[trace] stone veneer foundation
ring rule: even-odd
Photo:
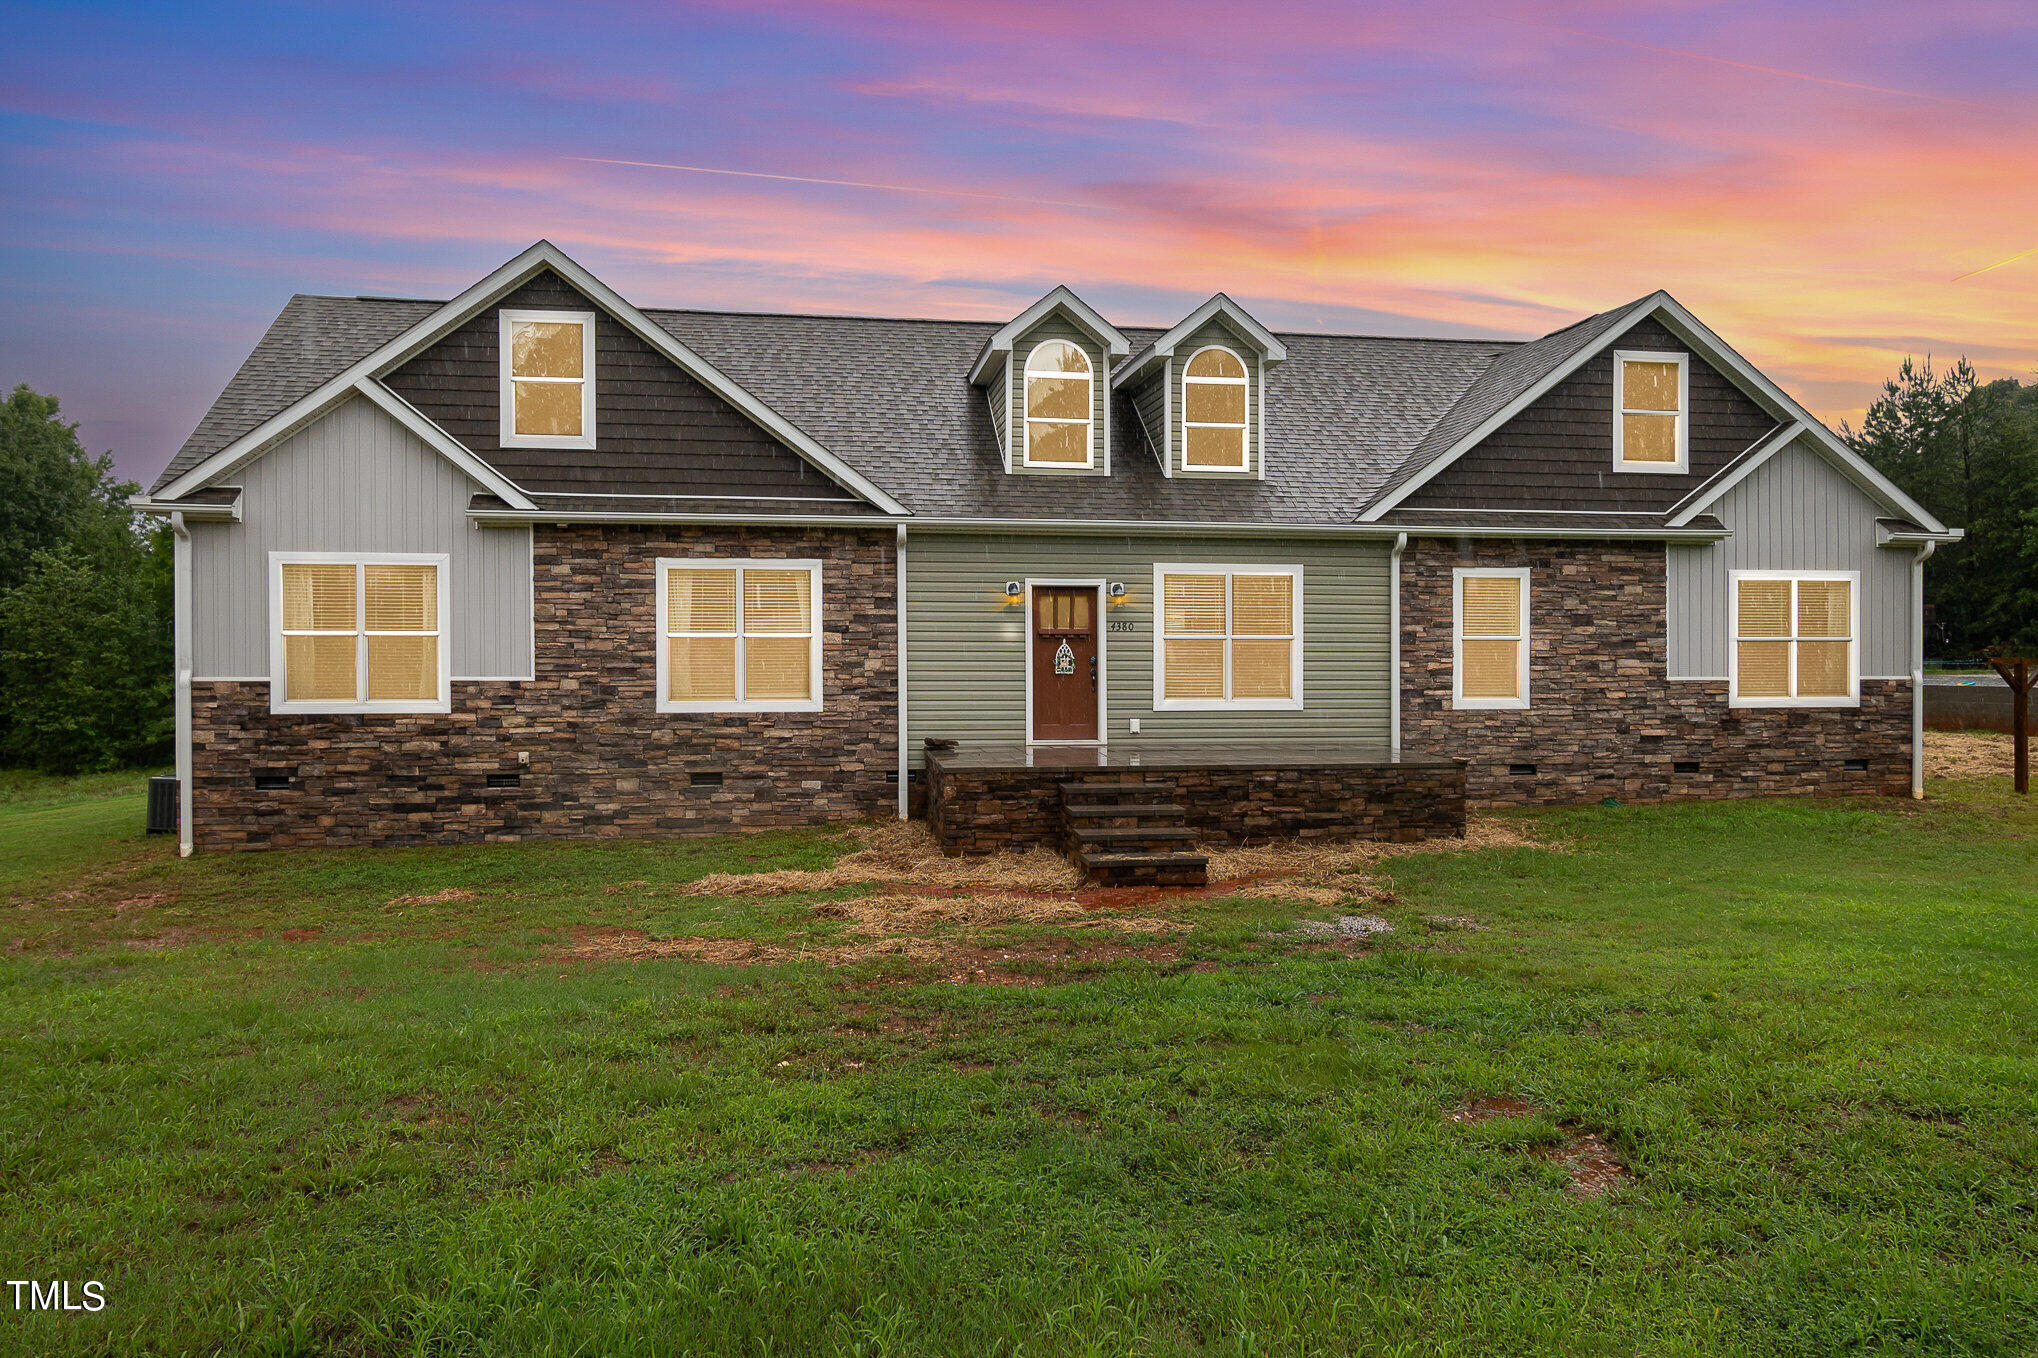
[[[208,682],[193,685],[194,843],[199,850],[338,845],[394,845],[598,836],[682,835],[849,820],[889,812],[895,806],[897,650],[893,535],[840,530],[540,526],[534,530],[536,676],[532,682],[454,682],[448,715],[272,715],[267,683]],[[824,707],[820,713],[696,715],[656,713],[654,560],[661,556],[813,558],[823,561]]]
[[[1859,708],[1729,708],[1725,681],[1671,681],[1666,677],[1666,549],[1659,543],[1414,539],[1402,558],[1402,740],[1409,745],[1456,754],[1468,760],[1468,796],[1475,806],[1575,803],[1614,798],[1637,801],[1796,793],[1901,795],[1909,793],[1912,695],[1908,682],[1864,680]],[[1522,710],[1452,710],[1453,568],[1474,566],[1530,567],[1530,707]]]
[[[1150,800],[1182,805],[1181,823],[1193,829],[1202,844],[1240,844],[1282,839],[1414,841],[1463,835],[1465,824],[1465,767],[1456,760],[1396,764],[1281,758],[1270,748],[1264,762],[1199,761],[1191,750],[1176,758],[1152,759],[1138,767],[970,767],[966,761],[931,753],[928,766],[928,823],[940,847],[949,855],[973,855],[1062,843],[1061,788],[1067,784],[1109,784],[1146,778],[1174,789]]]

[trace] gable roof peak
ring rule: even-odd
[[[1104,347],[1107,359],[1123,357],[1130,349],[1129,341],[1121,332],[1065,284],[1059,284],[987,338],[972,367],[968,379],[972,384],[981,384],[998,361],[1009,356],[1016,342],[1052,313],[1060,312],[1087,332]]]
[[[1173,355],[1179,345],[1213,319],[1220,318],[1254,346],[1266,362],[1281,362],[1287,358],[1287,346],[1270,330],[1221,290],[1214,294],[1175,325],[1144,346],[1113,374],[1113,385],[1118,388],[1150,371],[1155,364]]]

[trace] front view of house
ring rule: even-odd
[[[1526,343],[1273,333],[1221,293],[1166,330],[1121,328],[1060,287],[1005,324],[640,309],[542,241],[449,302],[298,295],[285,308],[141,505],[175,527],[184,849],[708,832],[908,813],[924,795],[930,738],[983,766],[1254,764],[1261,785],[1333,748],[1352,766],[1458,767],[1473,803],[1515,804],[1795,792],[1899,794],[1916,786],[1922,562],[1949,532],[1666,294],[1658,293]]]

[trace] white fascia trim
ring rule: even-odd
[[[1702,513],[1726,493],[1807,430],[1802,421],[1789,421],[1757,442],[1738,459],[1719,471],[1672,509],[1666,521],[1669,526],[1681,527]]]
[[[518,509],[533,509],[534,503],[525,491],[481,460],[408,402],[374,378],[364,378],[354,385],[357,391],[458,467],[486,490]]]
[[[1946,527],[1881,474],[1790,395],[1754,367],[1666,292],[1661,294],[1660,319],[1708,361],[1742,379],[1783,412],[1787,419],[1801,423],[1836,464],[1867,492],[1904,516],[1935,532],[1944,532]]]
[[[1213,318],[1222,315],[1259,349],[1262,357],[1269,362],[1282,362],[1287,356],[1285,345],[1269,330],[1223,292],[1214,294],[1180,322],[1156,340],[1137,368],[1122,368],[1112,376],[1112,387],[1117,388],[1150,370],[1156,361],[1164,360],[1174,354],[1176,347]]]
[[[180,476],[161,491],[160,498],[177,498],[270,446],[316,416],[353,389],[362,378],[382,374],[466,322],[501,295],[522,284],[548,264],[565,257],[547,241],[539,241],[428,316]]]
[[[1437,456],[1423,470],[1383,499],[1360,514],[1361,521],[1373,521],[1387,513],[1452,463],[1597,355],[1606,339],[1622,333],[1670,300],[1668,294],[1658,291],[1608,321],[1574,357],[1552,371]]]
[[[1877,525],[1878,546],[1901,548],[1914,548],[1954,543],[1964,540],[1966,534],[1964,529],[1953,528],[1941,533],[1922,532],[1914,533],[1892,531]]]
[[[1019,339],[1053,311],[1061,309],[1106,347],[1108,357],[1124,357],[1129,351],[1129,343],[1123,334],[1065,285],[1058,285],[989,337],[966,379],[973,385],[981,385],[993,362],[1008,357]]]
[[[550,242],[541,240],[410,328],[165,486],[159,498],[176,498],[256,454],[316,416],[364,379],[386,374],[546,268],[552,269],[628,328],[758,424],[851,490],[891,514],[907,514],[904,507],[656,324]]]
[[[1613,351],[1614,370],[1612,424],[1614,471],[1627,473],[1684,475],[1689,473],[1689,433],[1691,414],[1689,395],[1689,355],[1681,351],[1618,349]],[[1632,413],[1665,413],[1632,411],[1625,406],[1623,365],[1629,362],[1673,363],[1677,370],[1677,402],[1675,415],[1675,460],[1671,463],[1634,462],[1626,459],[1624,443],[1625,415]]]

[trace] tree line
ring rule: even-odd
[[[64,773],[132,767],[169,760],[174,736],[171,544],[168,527],[145,523],[126,503],[139,487],[114,475],[110,454],[87,455],[74,424],[60,420],[58,401],[21,384],[0,405],[0,764]]]
[[[1843,436],[1873,465],[1947,526],[1966,529],[1967,540],[1938,550],[1926,568],[1927,654],[1939,657],[1972,658],[1993,645],[2021,655],[2038,653],[2038,383],[2026,385],[2011,377],[1982,383],[1965,357],[1938,373],[1929,359],[1907,359],[1866,412],[1859,431],[1843,424]]]

